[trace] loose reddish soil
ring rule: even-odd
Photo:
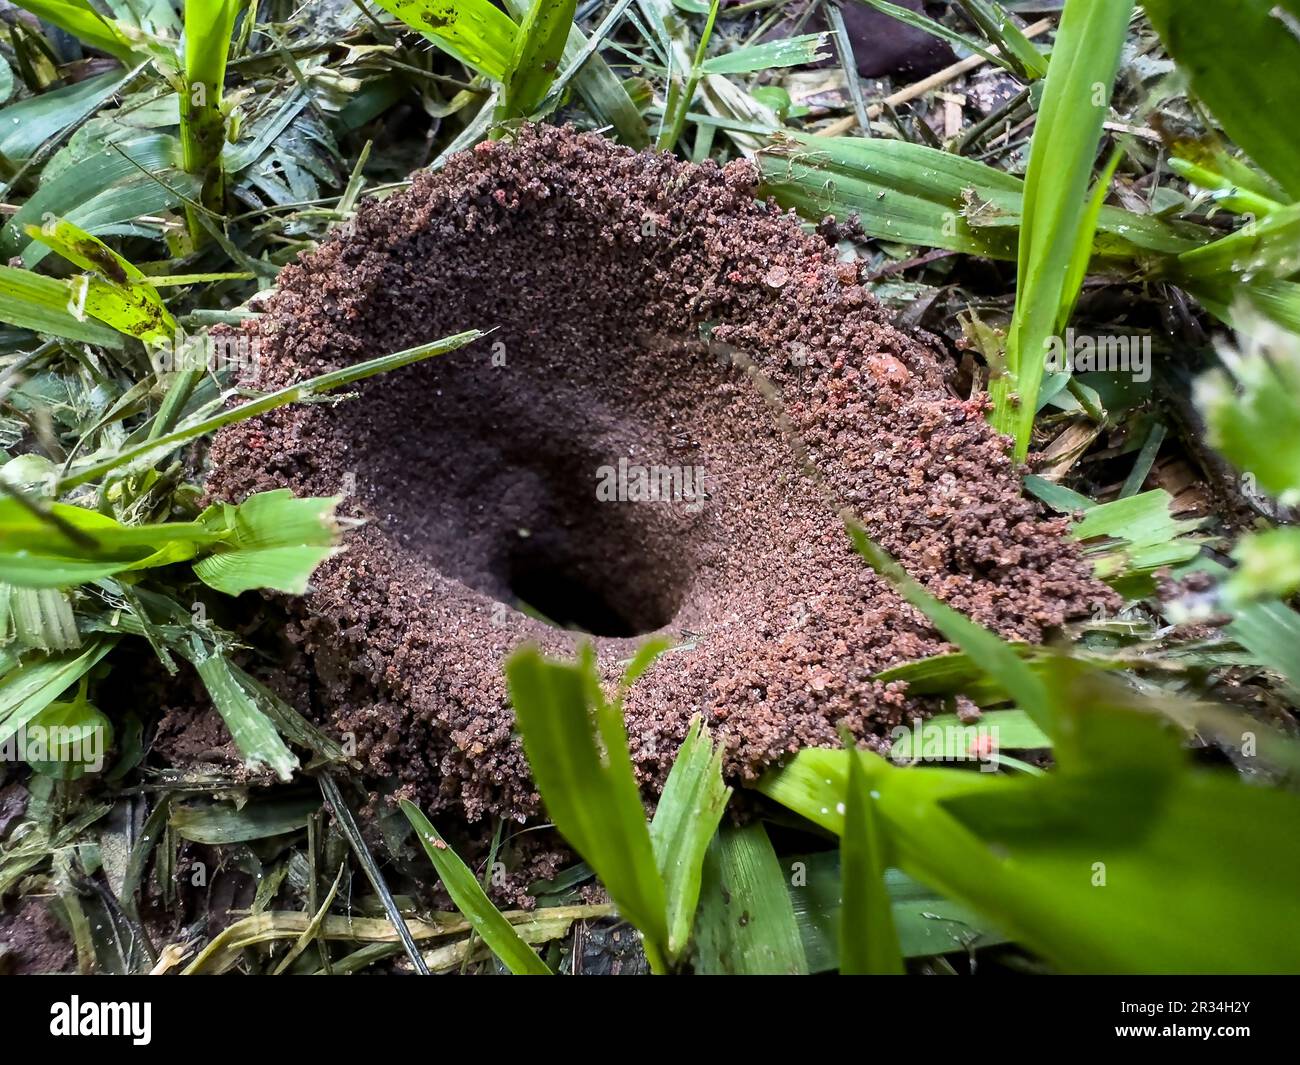
[[[837,745],[840,726],[873,745],[916,709],[900,687],[871,679],[881,668],[945,649],[942,639],[854,555],[841,523],[806,478],[769,406],[727,353],[739,350],[774,382],[813,463],[886,548],[937,596],[1007,636],[1033,641],[1111,597],[1063,534],[1065,526],[1022,497],[1003,443],[985,423],[981,403],[954,395],[937,354],[897,329],[827,242],[754,195],[757,174],[748,163],[694,166],[558,128],[525,128],[514,141],[483,144],[388,200],[364,205],[353,222],[285,272],[264,316],[248,325],[262,358],[246,385],[266,389],[473,327],[497,330],[471,347],[364,384],[358,399],[284,410],[222,433],[213,449],[212,491],[230,500],[279,485],[315,495],[347,494],[339,513],[365,521],[316,576],[312,594],[288,605],[315,712],[337,732],[354,734],[369,774],[393,778],[427,806],[521,817],[538,809],[506,697],[501,663],[524,640],[569,655],[578,637],[517,610],[519,601],[593,632],[603,668],[612,677],[645,632],[663,631],[681,640],[636,686],[626,706],[634,760],[649,785],[661,782],[692,716],[701,712],[726,747],[726,772],[742,781],[805,745]],[[599,467],[627,463],[704,469],[704,502],[598,502]]]

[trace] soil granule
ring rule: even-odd
[[[813,463],[883,545],[938,597],[1008,637],[1032,641],[1111,598],[1055,521],[1022,496],[1004,443],[984,421],[982,400],[955,396],[934,352],[898,330],[828,243],[755,195],[757,173],[748,162],[695,166],[566,129],[527,126],[513,140],[480,144],[386,201],[368,203],[321,246],[284,271],[263,315],[245,326],[260,358],[243,385],[265,390],[473,327],[497,330],[471,347],[365,383],[357,399],[285,409],[223,432],[213,446],[212,492],[231,501],[280,485],[311,495],[346,495],[339,513],[365,522],[347,535],[347,551],[320,567],[309,595],[287,605],[317,715],[337,733],[352,734],[367,770],[432,808],[522,817],[539,810],[503,686],[502,660],[525,640],[568,656],[580,637],[530,616],[520,605],[591,633],[608,678],[647,632],[667,632],[679,642],[637,684],[626,702],[633,759],[649,787],[661,783],[693,715],[702,713],[725,747],[728,776],[743,782],[805,745],[837,745],[839,727],[880,748],[892,728],[921,709],[900,686],[872,680],[880,669],[947,649],[940,637],[854,554],[842,524],[805,476],[769,406],[730,353],[738,350],[771,378]],[[703,493],[666,501],[600,501],[596,488],[623,459],[630,495],[640,467],[703,475]]]

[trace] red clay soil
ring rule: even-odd
[[[804,745],[837,745],[840,726],[874,746],[917,707],[900,687],[871,679],[882,668],[946,649],[942,639],[854,555],[842,525],[804,476],[769,407],[726,352],[740,350],[774,381],[814,463],[887,549],[937,596],[1007,636],[1033,641],[1111,597],[1063,535],[1065,525],[1022,497],[1003,443],[986,424],[980,403],[955,396],[935,353],[897,329],[827,242],[754,195],[757,174],[750,164],[688,166],[666,155],[630,152],[599,136],[540,126],[451,159],[441,172],[417,174],[409,191],[361,207],[354,221],[284,272],[264,314],[246,327],[260,346],[260,367],[243,384],[263,390],[473,327],[498,330],[472,347],[365,383],[358,399],[286,409],[222,433],[213,449],[212,491],[231,500],[280,485],[317,496],[348,492],[340,513],[365,520],[292,610],[291,636],[309,663],[315,713],[338,733],[354,733],[366,768],[432,807],[522,817],[539,809],[507,703],[501,663],[524,640],[569,655],[578,637],[516,609],[524,601],[553,619],[591,631],[607,676],[637,647],[630,635],[663,631],[682,641],[638,683],[626,704],[634,760],[648,785],[661,782],[692,716],[701,712],[726,747],[727,774],[743,782]],[[599,469],[627,463],[704,469],[705,501],[599,502]]]
[[[76,954],[71,936],[59,921],[46,907],[43,900],[32,896],[13,901],[11,912],[0,913],[0,975],[40,975],[71,972],[75,966]]]

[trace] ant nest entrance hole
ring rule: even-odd
[[[985,422],[983,400],[955,396],[938,355],[895,327],[833,247],[754,194],[758,177],[750,163],[693,166],[566,129],[526,126],[514,140],[481,144],[386,201],[365,203],[352,222],[284,272],[264,314],[246,325],[260,358],[246,385],[266,389],[474,327],[496,330],[472,346],[361,384],[358,399],[284,409],[221,433],[213,447],[212,493],[228,500],[282,485],[309,495],[346,494],[341,513],[364,521],[314,577],[312,594],[288,603],[293,664],[277,682],[334,731],[353,734],[367,771],[432,809],[523,817],[539,809],[505,693],[502,663],[524,641],[570,657],[579,639],[559,625],[591,632],[604,676],[616,678],[640,634],[664,630],[678,642],[634,687],[624,706],[634,762],[648,788],[660,786],[693,716],[702,715],[724,747],[728,777],[746,781],[802,746],[838,745],[840,728],[881,749],[895,726],[933,708],[876,676],[883,668],[947,649],[940,637],[854,554],[840,520],[804,475],[785,428],[793,430],[827,483],[910,572],[949,604],[1009,637],[1033,641],[1112,597],[1064,534],[1066,523],[1023,497],[1004,444]],[[789,423],[783,428],[738,362],[750,361],[781,395]]]
[[[553,365],[549,339],[533,336],[534,318],[502,322],[487,345],[453,353],[416,371],[421,380],[377,382],[360,399],[333,412],[352,445],[358,506],[415,560],[514,611],[600,637],[628,638],[662,629],[674,621],[690,583],[696,555],[700,505],[695,466],[667,467],[662,460],[692,456],[672,455],[671,430],[654,417],[669,405],[650,411],[636,401],[650,371],[635,340],[620,335],[620,323],[599,321],[586,308],[559,308],[558,314],[575,322],[557,358],[571,358],[574,366]],[[639,501],[639,468],[655,474],[654,490],[667,486],[665,499]],[[591,375],[580,367],[600,368],[594,352],[613,364]],[[467,314],[489,315],[489,308],[471,308]],[[642,468],[637,457],[660,460]]]

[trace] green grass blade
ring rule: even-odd
[[[232,596],[253,589],[270,589],[297,595],[305,594],[309,578],[319,564],[337,551],[338,528],[333,514],[341,498],[295,498],[288,489],[256,494],[240,505],[218,504],[201,518],[225,537],[212,554],[193,565],[195,573],[208,586]]]
[[[65,219],[50,217],[40,226],[27,226],[28,235],[48,246],[69,262],[95,274],[73,282],[73,291],[81,293],[81,303],[87,313],[123,333],[149,344],[170,340],[175,335],[176,324],[154,286],[150,285],[141,271],[94,236]]]
[[[185,0],[184,10],[185,26],[184,76],[180,96],[180,128],[184,169],[201,181],[201,202],[205,208],[220,214],[224,205],[223,151],[226,125],[222,104],[225,75],[235,18],[240,6],[240,0]],[[188,208],[191,238],[198,244],[204,239],[205,231],[194,215],[193,208]]]
[[[877,574],[885,578],[904,599],[923,613],[943,636],[969,655],[1010,694],[1020,708],[1027,712],[1042,731],[1054,739],[1059,737],[1058,707],[1049,687],[1021,658],[1014,648],[998,636],[935,598],[917,582],[886,552],[872,541],[861,526],[850,523],[849,532],[855,548]]]
[[[1286,910],[1300,866],[1300,847],[1292,830],[1300,796],[1249,785],[1224,774],[1173,768],[1132,752],[1133,737],[1153,720],[1146,714],[1129,712],[1118,734],[1109,726],[1102,746],[1125,757],[1112,769],[1014,780],[958,770],[893,768],[871,754],[863,754],[871,788],[879,792],[880,815],[901,869],[947,896],[974,906],[1005,932],[1067,972],[1207,972],[1292,971],[1300,961],[1300,933],[1275,917]],[[848,772],[847,751],[808,750],[760,782],[759,791],[834,832],[843,832],[843,816],[834,811]],[[1206,912],[1216,913],[1216,936],[1188,936],[1185,930]],[[1098,706],[1084,698],[1076,722],[1085,728]],[[1171,894],[1171,881],[1184,886]]]
[[[1150,594],[1150,575],[1163,568],[1193,559],[1199,554],[1205,538],[1189,535],[1205,524],[1205,519],[1176,519],[1171,512],[1173,498],[1164,489],[1156,489],[1089,508],[1071,528],[1073,537],[1088,542],[1084,553],[1093,560],[1095,573],[1099,578],[1127,591],[1134,578],[1147,578],[1138,587],[1141,594]]]
[[[405,23],[423,34],[439,48],[490,79],[499,83],[505,82],[513,61],[518,30],[511,18],[488,0],[377,0],[379,5]]]
[[[0,230],[0,252],[7,256],[23,253],[23,264],[33,268],[48,249],[32,244],[27,226],[43,224],[51,214],[90,230],[101,225],[118,223],[138,217],[130,212],[136,203],[146,208],[153,203],[158,210],[173,207],[198,186],[196,180],[180,170],[180,144],[175,136],[150,132],[115,140],[54,174],[47,170],[37,188]]]
[[[1096,182],[1080,225],[1062,291],[1062,301],[1057,320],[1057,332],[1062,334],[1072,317],[1085,280],[1104,203],[1123,153],[1117,150],[1111,153],[1110,159]]]
[[[576,25],[571,26],[562,59],[563,71],[550,88],[547,97],[537,109],[544,114],[559,105],[565,87],[571,82],[598,125],[611,125],[624,143],[636,149],[647,147],[651,141],[645,121],[621,80],[599,54],[599,49],[633,0],[617,0],[590,38]],[[518,21],[528,12],[528,0],[505,0],[506,10]]]
[[[481,331],[471,330],[401,352],[366,361],[289,386],[156,438],[124,449],[117,454],[86,467],[62,479],[59,486],[61,492],[96,480],[118,469],[139,463],[150,464],[180,444],[239,422],[316,395],[320,395],[373,376],[395,370],[425,359],[448,353],[483,336]]]
[[[288,796],[253,802],[240,806],[227,803],[193,802],[173,805],[170,820],[171,827],[185,840],[208,845],[228,845],[268,838],[304,828],[310,816],[320,808],[320,801],[312,797]]]
[[[274,724],[240,683],[225,655],[219,651],[208,651],[198,647],[177,646],[177,650],[186,655],[194,666],[246,763],[252,767],[268,767],[282,781],[290,780],[299,762],[284,742]]]
[[[9,266],[0,265],[0,320],[14,326],[65,339],[119,349],[124,343],[124,336],[108,326],[76,316],[70,309],[73,293],[67,282]]]
[[[972,906],[945,897],[897,869],[887,869],[884,877],[903,958],[924,958],[949,953],[967,955],[974,949],[1006,943],[1006,937]],[[803,870],[802,883],[792,887],[791,894],[811,972],[837,971],[840,966],[838,935],[842,905],[842,881],[838,851],[825,851],[796,857],[792,861]]]
[[[980,162],[924,145],[881,138],[826,138],[785,131],[759,158],[763,179],[761,192],[817,221],[829,213],[843,220],[856,214],[868,236],[1008,260],[1016,258],[1016,229],[1021,224],[1025,184],[1018,178]],[[1147,251],[1173,256],[1199,246],[1209,232],[1198,227],[1171,224],[1163,219],[1103,206],[1097,216],[1098,237],[1091,250],[1095,256],[1139,262]]]
[[[700,72],[706,74],[740,74],[815,63],[828,57],[830,53],[825,50],[827,33],[813,33],[725,51],[705,60],[699,67]]]
[[[1225,276],[1235,283],[1256,277],[1284,279],[1300,271],[1300,203],[1280,208],[1259,221],[1251,221],[1234,233],[1180,255],[1178,261],[1179,271],[1195,282],[1212,282]]]
[[[666,896],[631,763],[620,708],[602,697],[589,654],[577,665],[547,660],[535,648],[524,648],[512,655],[505,666],[509,690],[528,761],[547,812],[561,834],[596,872],[620,912],[641,931],[648,959],[655,971],[666,971],[669,957]]]
[[[131,37],[135,31],[95,10],[87,0],[19,0],[18,6],[57,26],[85,43],[114,57],[128,67],[135,61],[135,49]]]
[[[1182,73],[1189,78],[1193,91],[1203,100],[1235,143],[1285,188],[1292,198],[1300,197],[1300,140],[1279,116],[1289,114],[1300,94],[1300,41],[1285,23],[1284,17],[1300,18],[1300,0],[1221,0],[1212,4],[1194,4],[1173,0],[1144,0],[1143,8]]]
[[[44,652],[77,650],[83,645],[69,596],[60,589],[20,587],[0,583],[0,662],[5,670],[17,662],[24,652],[35,649]]]
[[[8,742],[16,732],[96,666],[118,642],[111,638],[97,638],[79,650],[33,658],[12,669],[0,679],[0,744]]]
[[[1092,240],[1084,225],[1086,191],[1133,5],[1132,0],[1067,0],[1049,67],[1031,146],[1019,243],[1016,305],[1008,335],[1006,372],[990,381],[994,427],[1014,437],[1014,456],[1021,461],[1027,454],[1049,343],[1067,299],[1064,288],[1078,244]]]
[[[0,154],[13,162],[25,163],[42,144],[78,123],[97,110],[126,83],[129,77],[118,69],[9,104],[0,110]],[[7,190],[7,186],[0,183],[0,189]]]
[[[0,580],[26,588],[64,588],[128,571],[137,571],[189,560],[204,549],[218,552],[195,564],[195,573],[208,585],[233,596],[257,587],[302,595],[314,567],[334,552],[338,531],[332,515],[339,499],[297,499],[286,489],[255,494],[240,505],[217,504],[205,511],[198,521],[125,525],[107,516],[76,506],[58,503],[34,510],[15,499],[0,500]]]
[[[1238,164],[1231,176],[1211,167],[1236,160],[1224,153],[1217,158],[1198,162],[1172,156],[1167,163],[1171,171],[1191,184],[1215,193],[1215,202],[1234,212],[1265,218],[1285,205],[1286,195],[1280,188],[1260,191],[1260,186],[1266,185],[1266,181],[1254,180],[1248,185],[1242,183],[1241,175],[1243,171],[1257,180],[1260,176],[1244,164]]]
[[[972,20],[1000,50],[1003,55],[1013,58],[1026,78],[1035,79],[1043,77],[1048,70],[1048,58],[1029,40],[1004,7],[995,0],[959,0],[960,6]]]
[[[699,717],[693,721],[673,764],[650,827],[651,839],[667,896],[670,962],[674,963],[682,956],[688,944],[701,890],[702,866],[707,848],[716,831],[731,793],[722,778],[722,749],[715,749]]]
[[[848,770],[844,804],[844,829],[841,840],[842,903],[840,933],[840,972],[846,974],[877,975],[902,974],[905,970],[892,915],[891,901],[885,883],[885,843],[858,751],[850,746],[847,751]]]
[[[518,29],[510,65],[505,78],[501,102],[502,115],[506,118],[530,116],[545,97],[554,80],[572,28],[577,0],[533,0]]]
[[[700,910],[696,919],[695,971],[708,975],[803,975],[809,970],[788,887],[789,880],[761,822],[742,827],[726,826],[716,835],[706,854]]]
[[[471,921],[474,929],[493,952],[514,975],[552,975],[551,971],[536,953],[493,905],[472,871],[446,843],[424,814],[411,802],[402,799],[400,805],[458,910]]]

